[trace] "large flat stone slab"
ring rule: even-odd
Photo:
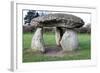
[[[49,14],[45,16],[40,16],[36,18],[33,18],[31,22],[31,26],[32,25],[35,27],[60,27],[73,28],[78,28],[84,25],[84,21],[79,17],[69,14],[61,14],[55,13],[57,14]]]

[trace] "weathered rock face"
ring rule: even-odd
[[[73,28],[78,28],[84,25],[84,21],[80,18],[76,16],[68,14],[48,14],[50,15],[42,16],[35,18],[31,21],[31,25],[35,26],[36,27],[60,27]]]
[[[61,38],[60,33],[60,29],[59,31],[56,27],[55,30],[56,28],[55,33],[55,37],[57,46],[60,46],[60,42]]]
[[[43,37],[42,28],[37,28],[37,29],[34,35],[33,36],[32,40],[31,47],[34,51],[39,51],[44,52],[44,46]]]
[[[77,34],[75,31],[69,29],[68,28],[62,37],[61,42],[60,40],[61,47],[62,47],[64,51],[71,51],[77,49],[78,49],[79,44]]]

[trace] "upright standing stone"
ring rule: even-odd
[[[57,46],[61,46],[60,43],[63,33],[63,31],[60,27],[56,27],[55,30],[55,37]]]
[[[34,35],[33,36],[32,40],[31,47],[34,51],[39,51],[44,52],[44,46],[43,37],[43,33],[42,28],[37,28],[37,29]]]
[[[68,29],[67,29],[62,37],[61,42],[60,40],[61,46],[62,47],[64,51],[71,51],[77,49],[79,44],[78,42],[78,38],[77,34],[74,30]]]

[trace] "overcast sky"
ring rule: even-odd
[[[71,14],[79,17],[82,18],[85,23],[85,25],[89,23],[91,23],[91,14],[87,13],[74,13],[64,12],[60,12],[66,14]],[[28,11],[29,10],[24,10],[23,13],[23,24],[24,22],[24,18]],[[48,14],[51,13],[61,13],[59,12],[51,12],[43,11]],[[40,13],[41,13],[41,11],[37,11]]]

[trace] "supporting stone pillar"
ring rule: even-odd
[[[37,28],[37,29],[34,35],[33,36],[31,44],[31,47],[33,51],[39,51],[44,52],[45,51],[44,47],[43,36],[43,32],[42,28]]]
[[[73,30],[69,29],[67,29],[63,35],[61,40],[60,43],[63,50],[64,51],[71,51],[77,49],[78,49],[79,42],[78,41],[78,37],[77,33]]]
[[[55,30],[55,37],[57,46],[61,46],[60,43],[63,33],[63,31],[60,27],[56,27]]]

